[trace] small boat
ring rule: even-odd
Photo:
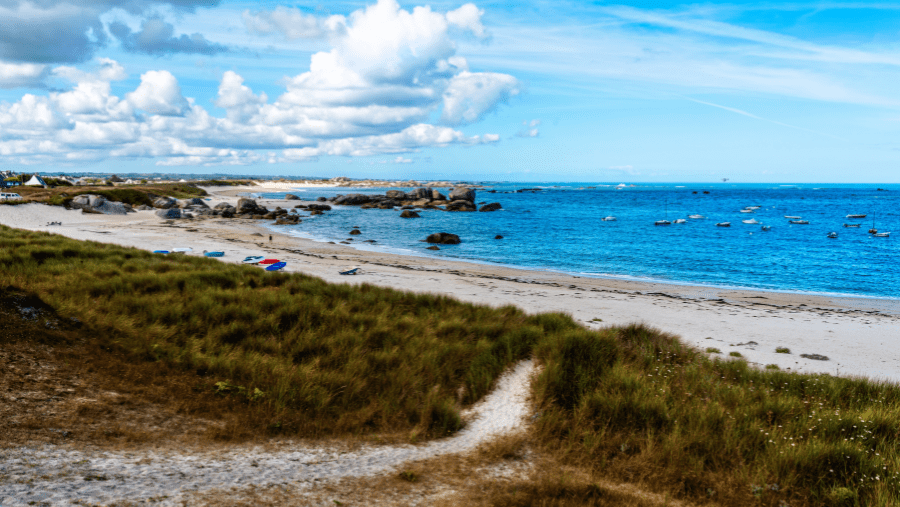
[[[837,232],[832,232],[834,231],[827,233],[827,237],[830,238],[834,239],[838,237],[838,236]]]
[[[844,222],[843,227],[848,228],[860,228],[861,226],[861,224],[851,224],[845,223]]]
[[[751,219],[749,220],[743,220],[742,223],[749,224],[759,224],[760,222],[755,219]]]
[[[789,220],[789,223],[793,224],[804,225],[808,225],[810,221],[806,220]]]
[[[602,219],[602,221],[617,221],[617,218],[614,216],[607,216]]]
[[[716,223],[716,226],[719,227],[730,227],[730,222],[719,222],[721,223]]]
[[[864,218],[868,215],[864,214],[850,214],[845,217],[849,219],[855,219]]]
[[[740,209],[740,213],[752,213],[755,211],[751,209],[742,209],[741,211]]]
[[[763,225],[761,228],[762,231],[769,231],[771,228],[771,226],[767,225]]]
[[[209,257],[220,257],[224,256],[224,252],[222,251],[209,251],[204,250],[203,252],[204,256]]]
[[[873,234],[873,235],[878,233],[878,230],[874,228],[872,228],[868,230],[868,233]]]
[[[694,219],[701,219],[706,218],[702,215],[697,214],[693,215],[689,215],[689,217],[687,218]]]
[[[260,261],[259,260],[258,264],[263,265],[271,265],[281,262],[277,259],[264,259]]]
[[[658,226],[671,225],[671,222],[667,220],[659,220],[654,223],[654,225]]]
[[[876,233],[872,235],[875,237],[889,237],[891,233],[889,232],[879,232],[881,233]]]
[[[682,224],[687,223],[687,220],[685,219],[677,219],[672,223],[678,224]]]
[[[192,252],[192,248],[188,247],[182,247],[178,248],[173,248],[171,251],[174,253],[185,253]]]
[[[752,210],[756,210],[761,208],[761,206],[748,206],[743,209]]]
[[[799,216],[784,216],[784,218],[791,219],[800,219],[803,217]]]
[[[285,267],[286,266],[286,262],[281,261],[270,264],[266,267],[266,271],[277,271]]]
[[[170,253],[169,251],[165,250],[154,250],[153,253],[162,254],[166,254]]]
[[[357,275],[360,269],[359,267],[355,267],[344,271],[340,271],[339,274],[344,275]]]
[[[240,262],[247,264],[257,264],[266,259],[262,256],[249,256]]]

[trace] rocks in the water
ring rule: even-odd
[[[350,235],[360,235],[361,233],[362,232],[358,229],[354,229],[349,232]]]
[[[316,209],[310,211],[310,216],[318,215],[322,215],[323,213],[323,211]]]
[[[332,206],[325,204],[311,204],[306,206],[306,210],[307,209],[311,211],[328,211],[332,210]]]
[[[425,199],[432,199],[433,192],[431,188],[421,187],[406,193],[408,199],[412,200]]]
[[[394,199],[404,200],[408,197],[406,197],[406,192],[399,190],[388,190],[385,195],[389,198]]]
[[[437,246],[433,245],[428,247],[425,249],[432,250],[439,250],[441,249]]]
[[[285,200],[300,200],[300,197],[296,196],[298,195],[290,194],[286,194],[284,197]]]
[[[182,218],[182,212],[180,208],[169,207],[171,208],[157,210],[155,214],[159,217],[165,219],[178,219]]]
[[[152,207],[162,209],[167,209],[171,208],[175,206],[177,201],[173,198],[162,196],[164,197],[158,197],[152,201]]]
[[[337,205],[360,205],[368,203],[372,201],[372,196],[365,194],[346,194],[348,195],[343,195],[337,198],[332,202]]]
[[[476,198],[476,193],[474,189],[466,187],[455,187],[450,191],[449,196],[449,201],[455,201],[460,200],[474,202]]]
[[[498,210],[502,208],[501,204],[497,202],[493,202],[495,203],[491,203],[483,205],[479,210],[481,212],[489,212]]]
[[[477,208],[475,206],[471,201],[465,200],[454,200],[447,205],[446,208],[447,211],[476,211]]]
[[[277,218],[274,224],[277,225],[293,225],[297,224],[301,222],[299,215],[282,215]]]
[[[400,215],[401,218],[419,218],[420,216],[417,212],[410,210],[404,210]]]
[[[432,200],[443,201],[447,200],[447,197],[442,194],[436,189],[432,189],[432,193],[431,198]]]
[[[498,234],[498,235],[495,236],[494,239],[504,239],[504,237],[503,236]]]
[[[426,238],[426,242],[434,244],[458,244],[461,242],[458,235],[442,232],[436,233],[430,235]]]

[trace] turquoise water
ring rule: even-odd
[[[528,183],[522,184],[494,184],[478,191],[477,202],[501,202],[503,210],[489,213],[474,213],[421,210],[421,219],[401,219],[398,211],[339,207],[320,216],[307,217],[297,226],[280,226],[278,230],[322,241],[350,241],[358,248],[513,266],[585,275],[756,289],[895,298],[900,297],[900,272],[897,268],[900,237],[900,185],[746,185],[650,184],[618,188],[613,184]],[[442,245],[440,251],[427,251],[421,240],[433,232],[448,232],[460,235],[461,245]],[[386,189],[369,190],[332,188],[290,191],[305,199],[351,193],[384,193]],[[667,226],[654,226],[655,220],[683,218],[698,213],[708,218]],[[876,239],[866,232],[874,222],[879,231],[892,231],[894,237]],[[801,216],[810,225],[791,225],[785,215]],[[765,233],[760,226],[741,223],[750,218],[772,227]],[[761,206],[753,214],[739,213],[746,206]],[[347,234],[355,226],[360,226],[363,234],[355,237]],[[867,214],[866,219],[846,219],[847,214]],[[515,193],[515,189],[540,188],[538,192]],[[843,228],[844,223],[862,223],[859,229]],[[716,222],[731,221],[730,228],[715,227]],[[265,198],[281,198],[285,193],[266,193]],[[614,215],[619,220],[607,223],[600,218]],[[826,238],[831,231],[839,233],[836,239]],[[361,242],[367,239],[377,240],[374,245]]]

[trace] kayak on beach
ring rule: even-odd
[[[268,271],[276,271],[281,269],[285,267],[286,266],[286,262],[280,261],[267,266],[265,269]]]
[[[241,260],[242,263],[251,264],[257,264],[264,260],[264,256],[247,256],[242,262]]]
[[[263,265],[272,265],[280,262],[280,260],[276,259],[266,259],[259,261],[258,264]]]

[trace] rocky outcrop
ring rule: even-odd
[[[449,203],[446,207],[446,211],[476,211],[476,207],[471,201],[463,200],[456,200]]]
[[[372,196],[365,194],[350,194],[346,195],[343,195],[337,198],[333,201],[335,205],[359,205],[366,204],[372,201]]]
[[[436,233],[430,235],[426,238],[426,242],[434,244],[458,244],[461,242],[458,235],[442,232]]]
[[[498,235],[495,236],[494,239],[504,239],[504,237],[503,236],[498,234]]]
[[[440,193],[437,189],[433,189],[432,192],[431,199],[434,200],[439,201],[443,201],[447,200],[447,197]]]
[[[284,197],[285,200],[300,200],[300,197],[296,196],[298,195],[290,194],[286,194]]]
[[[439,250],[441,249],[437,246],[433,245],[426,248],[428,250]]]
[[[404,210],[400,215],[401,218],[420,218],[420,216],[417,212],[410,210]]]
[[[239,198],[236,208],[236,214],[250,214],[257,215],[255,214],[263,215],[269,211],[266,208],[258,205],[254,199],[246,198]]]
[[[288,214],[290,215],[283,215],[278,217],[274,224],[275,225],[293,225],[297,224],[301,222],[299,215]]]
[[[228,203],[223,202],[216,205],[215,205],[214,209],[217,210],[224,210],[230,208],[235,209],[233,208],[235,207]]]
[[[171,208],[158,210],[155,214],[159,217],[165,219],[178,219],[182,218],[182,213],[181,209],[172,207]]]
[[[95,206],[92,207],[92,209],[103,214],[112,215],[124,215],[128,213],[128,209],[123,203],[119,202],[112,202],[104,200],[104,201]]]
[[[325,204],[311,204],[306,206],[306,209],[312,211],[328,211],[332,210],[332,206]]]
[[[386,197],[391,199],[404,200],[406,199],[406,192],[399,190],[391,190],[386,192]]]
[[[151,206],[146,205],[142,205],[138,207],[137,210],[142,211],[152,210],[155,209]]]
[[[474,202],[476,198],[476,193],[474,189],[465,187],[455,187],[450,191],[449,196],[450,201],[462,200],[467,201]]]
[[[349,235],[360,235],[361,233],[362,232],[358,229],[354,229],[349,232]]]
[[[189,208],[193,206],[197,206],[205,208],[209,206],[200,198],[189,198],[187,199],[181,199],[176,201],[176,206],[182,209]]]
[[[497,202],[493,202],[495,203],[491,203],[483,205],[479,210],[481,212],[489,212],[498,210],[502,208],[501,204]]]

